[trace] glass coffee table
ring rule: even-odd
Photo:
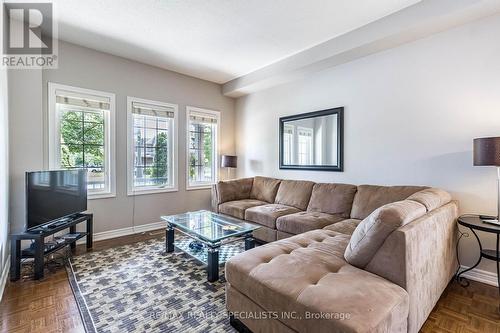
[[[213,282],[219,279],[219,265],[224,263],[229,257],[224,255],[223,260],[219,260],[219,253],[222,246],[232,242],[244,240],[245,244],[245,250],[253,248],[255,243],[252,232],[260,227],[235,218],[218,214],[204,210],[169,216],[161,216],[162,219],[167,222],[166,237],[166,252],[174,252],[174,234],[176,230],[190,237],[193,241],[176,244],[177,248],[187,253],[207,265],[207,269],[208,281]]]

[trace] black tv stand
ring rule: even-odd
[[[34,279],[42,279],[44,275],[44,257],[69,245],[73,251],[76,247],[76,241],[86,236],[86,243],[87,249],[91,249],[93,241],[93,214],[86,214],[80,213],[59,221],[54,222],[50,228],[46,225],[23,232],[10,235],[11,241],[11,259],[10,278],[12,282],[20,279],[21,259],[28,258],[34,258]],[[45,243],[45,238],[63,230],[68,228],[73,237],[66,239],[59,243],[49,245]],[[33,245],[21,251],[21,240],[30,240],[34,241]],[[86,232],[76,232],[76,225],[86,221]]]

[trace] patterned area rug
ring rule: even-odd
[[[205,266],[197,260],[176,248],[175,253],[166,253],[164,241],[159,238],[147,241],[77,256],[71,259],[68,269],[68,274],[87,332],[236,332],[231,326],[225,309],[224,268],[220,267],[221,279],[213,283],[207,282]],[[232,254],[244,251],[244,242],[236,242],[226,246],[226,251]],[[187,238],[176,237],[176,242],[187,241]]]

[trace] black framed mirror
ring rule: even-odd
[[[283,117],[279,118],[279,169],[285,169],[335,171],[339,172],[343,171],[343,107],[339,107],[330,109],[295,115]]]

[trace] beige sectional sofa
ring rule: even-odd
[[[386,186],[334,184],[320,184],[307,181],[281,180],[263,177],[257,177],[220,182],[212,188],[212,205],[214,211],[256,223],[262,226],[254,235],[257,239],[269,243],[233,257],[226,263],[226,292],[227,308],[232,314],[232,324],[243,324],[253,332],[418,332],[457,268],[455,248],[458,207],[447,192],[439,189],[414,186]]]

